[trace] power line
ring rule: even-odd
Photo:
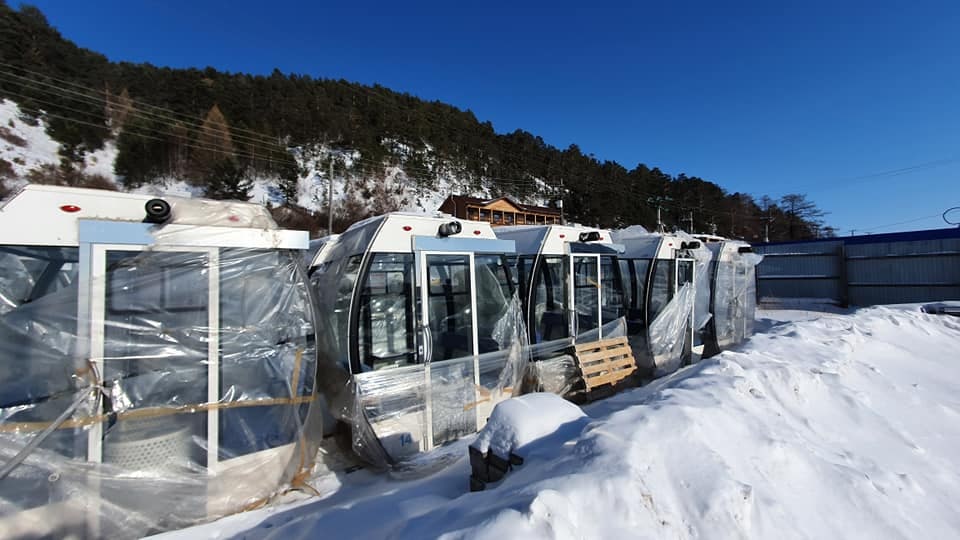
[[[0,71],[0,75],[6,75],[14,77],[19,80],[47,87],[93,101],[93,104],[106,105],[107,91],[92,88],[70,81],[58,78],[39,72],[30,70],[21,66],[0,62],[0,66],[16,69],[58,83],[64,87],[59,86],[13,73]],[[131,98],[131,103],[136,106],[146,114],[175,121],[196,122],[198,119],[190,115],[137,100]],[[265,142],[272,143],[273,137],[253,130],[239,127],[230,127],[231,131],[242,134],[246,133],[255,138],[263,138]]]
[[[66,88],[14,74],[0,72],[0,76],[26,86],[28,90],[71,100],[88,105],[105,106],[107,92],[96,90],[74,83],[8,64],[0,63],[6,66],[62,83]],[[138,100],[131,100],[132,108],[128,114],[134,117],[183,128],[189,132],[199,133],[203,130],[195,126],[196,119],[174,111],[147,104]],[[284,148],[273,142],[273,137],[252,130],[222,126],[231,133],[231,137],[251,149],[260,149],[271,155],[274,151],[289,152],[289,148]],[[530,174],[528,178],[507,178],[480,174],[476,180],[508,183],[515,189],[528,189],[541,194],[545,188],[556,194],[558,186]],[[188,148],[217,152],[266,162],[286,164],[287,162],[237,151],[231,152],[178,138],[180,144]],[[418,168],[400,163],[399,166],[407,177],[419,180],[431,180],[438,177],[449,176],[454,177],[454,173],[446,173],[433,169]],[[174,134],[143,126],[125,128],[139,136],[158,141],[168,141]],[[674,208],[682,212],[692,208],[702,215],[707,214],[724,218],[729,212],[725,210],[675,203],[663,202],[662,206]],[[10,92],[23,98],[47,103],[60,109],[82,115],[100,118],[96,113],[81,110],[22,93]],[[47,112],[49,117],[98,128],[107,129],[105,125]],[[600,177],[592,177],[592,183],[601,187],[618,189],[624,186]],[[391,164],[362,157],[353,157],[353,161],[372,164],[381,167]],[[630,194],[641,196],[660,196],[637,188],[635,183],[631,183]],[[542,163],[549,169],[552,164],[543,159]],[[440,126],[446,129],[461,131],[451,126]],[[433,178],[426,178],[416,172],[423,173]],[[501,150],[503,156],[513,155]],[[405,111],[391,104],[396,110]],[[184,126],[185,119],[191,122]],[[360,85],[363,90],[373,92]],[[743,219],[754,219],[743,215]],[[582,156],[587,159],[595,159],[588,156]]]
[[[870,231],[882,229],[922,221],[929,219],[941,217],[942,216],[942,212],[935,214],[911,219],[903,221],[870,227],[858,227],[846,230],[851,232],[859,230],[864,231]]]
[[[70,90],[61,89],[55,86],[27,79],[18,78],[13,80],[23,85],[29,90],[42,93],[49,96],[55,96],[87,105],[94,105],[100,107],[106,106],[108,102],[105,98],[101,98]],[[184,124],[181,119],[144,111],[136,107],[131,107],[128,115],[151,121],[165,123],[174,127],[180,127],[198,133],[202,132],[202,128],[195,125],[196,119],[190,119],[188,124]],[[242,135],[233,135],[234,128],[214,122],[218,127],[230,130],[232,139],[247,142],[247,146],[255,146],[265,149],[285,149],[265,135],[260,135],[257,139]],[[22,89],[20,93],[10,90],[6,90],[26,99],[38,101],[41,99],[24,93]],[[59,103],[46,102],[53,106],[85,114],[95,114],[88,111],[82,111],[72,110]],[[0,72],[0,79],[10,80],[10,74]],[[236,128],[240,131],[249,131],[240,128]]]

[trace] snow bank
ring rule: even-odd
[[[960,339],[960,318],[922,313],[917,305],[909,309],[874,308],[791,323],[762,318],[759,326],[766,329],[736,352],[726,352],[640,389],[626,392],[584,408],[592,421],[580,420],[528,444],[524,463],[494,488],[467,494],[467,459],[427,479],[401,482],[363,472],[339,477],[343,485],[327,498],[291,508],[278,507],[174,534],[180,537],[220,537],[243,533],[245,537],[310,538],[341,530],[355,536],[478,538],[821,538],[958,537],[960,518],[952,503],[960,498],[960,365],[957,350]],[[547,431],[569,410],[568,404],[537,397],[504,414],[504,422],[517,419],[514,443]],[[530,426],[536,415],[543,419],[543,430]]]
[[[484,454],[490,449],[495,454],[504,458],[532,442],[558,431],[566,424],[574,423],[586,417],[583,411],[576,405],[554,394],[546,393],[534,393],[507,400],[497,404],[484,428],[480,431],[472,445]]]
[[[589,411],[599,419],[570,444],[570,451],[550,465],[531,464],[525,472],[540,479],[507,478],[498,493],[481,493],[468,505],[427,516],[403,529],[406,535],[434,529],[449,532],[452,537],[576,537],[609,538],[636,536],[692,538],[787,537],[830,538],[957,537],[960,520],[952,505],[960,493],[960,459],[955,446],[960,437],[960,368],[957,364],[960,320],[910,311],[873,308],[848,317],[835,317],[779,326],[756,338],[742,352],[727,352],[650,387],[618,396]]]

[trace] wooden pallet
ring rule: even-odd
[[[614,386],[631,376],[637,371],[636,362],[626,336],[575,345],[575,354],[585,385],[588,394],[595,389],[607,385]]]

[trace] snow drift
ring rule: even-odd
[[[568,423],[560,430],[525,445],[525,463],[488,491],[466,494],[467,460],[433,477],[412,482],[365,476],[361,487],[348,477],[329,499],[242,516],[179,533],[191,537],[223,536],[243,532],[245,537],[308,538],[341,529],[354,534],[406,538],[436,537],[459,538],[717,538],[956,537],[960,531],[960,517],[952,503],[960,497],[960,365],[960,319],[907,309],[877,307],[846,315],[831,315],[798,322],[759,321],[762,332],[737,351],[728,351],[652,384],[584,408],[593,421]]]

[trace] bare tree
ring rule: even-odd
[[[822,219],[827,213],[818,208],[815,203],[807,199],[806,194],[787,194],[782,197],[780,201],[781,208],[787,217],[788,233],[790,240],[802,239],[816,236],[816,232],[825,224]]]

